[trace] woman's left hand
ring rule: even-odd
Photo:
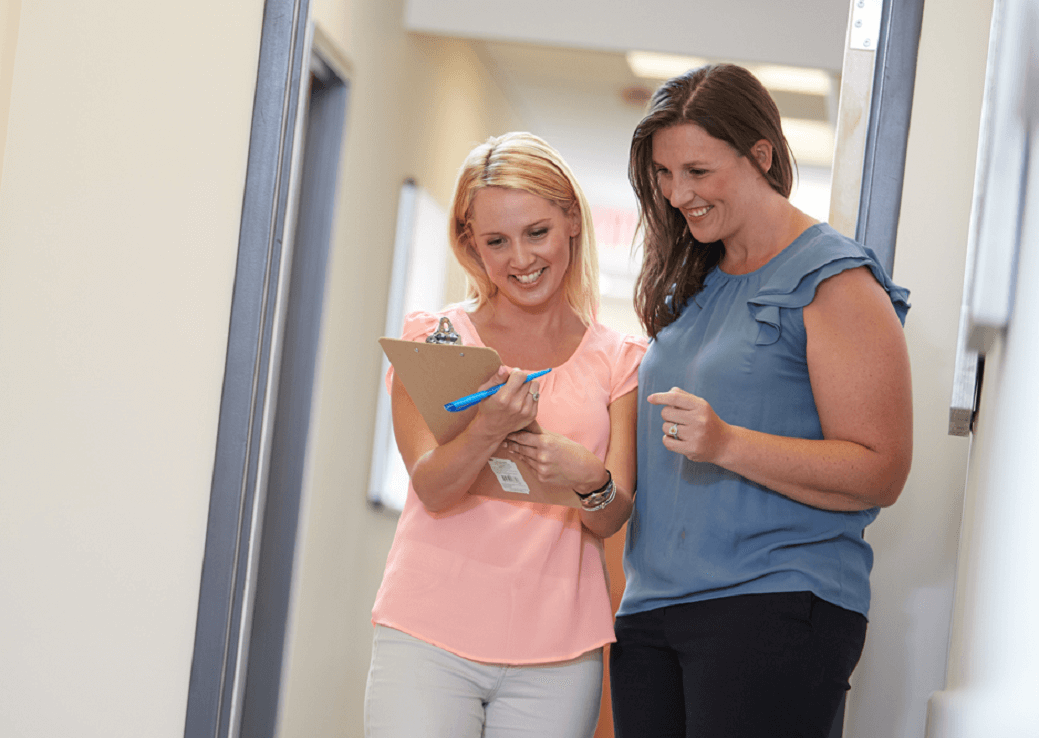
[[[693,461],[716,463],[721,456],[727,443],[730,426],[720,419],[707,401],[674,386],[670,391],[651,394],[646,398],[649,403],[662,406],[661,414],[664,446],[671,451],[682,454]]]
[[[506,438],[505,445],[509,452],[524,461],[535,473],[540,483],[574,488],[600,476],[604,476],[602,462],[584,446],[561,435],[542,431],[534,432],[525,430],[512,433]]]

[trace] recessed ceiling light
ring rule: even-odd
[[[824,70],[812,68],[802,68],[769,64],[748,66],[749,70],[760,80],[765,87],[771,90],[825,96],[830,94],[834,85],[830,74]]]
[[[646,79],[659,80],[666,80],[707,63],[705,59],[697,57],[651,52],[632,51],[625,54],[629,66],[635,76]]]

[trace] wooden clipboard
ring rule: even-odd
[[[501,364],[500,357],[493,348],[409,341],[384,337],[379,342],[399,378],[439,444],[447,443],[464,430],[478,411],[478,405],[456,413],[448,412],[443,405],[474,392],[497,371]],[[570,488],[542,484],[538,481],[530,467],[500,447],[490,463],[484,466],[472,487],[473,494],[500,499],[561,505],[580,509],[579,499]],[[511,492],[502,487],[502,478],[508,486],[527,487],[528,492]],[[511,480],[513,468],[518,471],[523,481]],[[500,470],[501,478],[491,469],[491,464],[506,467]]]

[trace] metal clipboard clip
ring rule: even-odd
[[[441,317],[435,332],[426,337],[426,343],[439,344],[462,345],[460,337],[454,329],[450,321],[447,317]]]

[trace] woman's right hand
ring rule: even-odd
[[[495,374],[479,387],[480,391],[504,382],[505,384],[498,392],[478,404],[478,411],[469,425],[470,430],[488,438],[494,438],[500,443],[508,434],[528,427],[536,419],[539,388],[538,380],[525,381],[530,371],[501,366]]]
[[[395,376],[393,384],[393,425],[398,448],[411,478],[416,495],[426,508],[434,512],[446,510],[464,498],[480,472],[508,434],[534,424],[538,405],[533,395],[540,390],[536,379],[526,384],[527,371],[503,368],[482,385],[481,390],[499,384],[506,384],[497,393],[479,403],[476,414],[462,433],[443,445],[438,444],[411,398]]]
[[[662,406],[661,414],[663,438],[663,444],[671,451],[682,454],[692,461],[715,463],[724,449],[730,427],[720,419],[707,401],[678,387],[672,387],[670,391],[654,393],[647,397],[647,403]]]

